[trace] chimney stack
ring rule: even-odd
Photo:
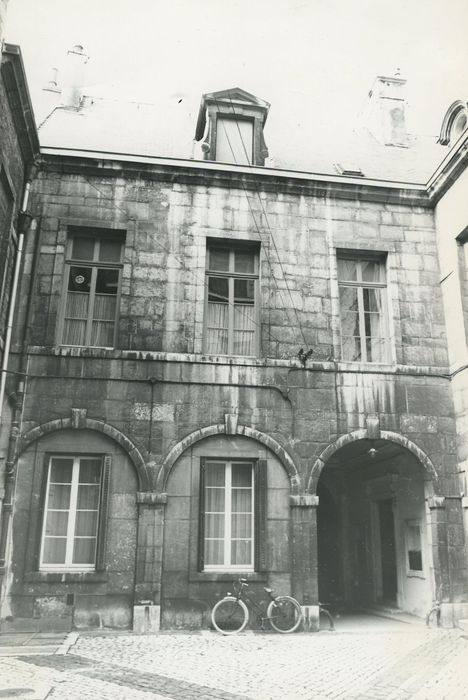
[[[365,115],[365,124],[377,140],[384,145],[407,147],[404,89],[407,81],[400,76],[399,69],[393,77],[378,76],[375,80],[372,88],[369,93],[369,99]]]
[[[67,52],[67,59],[63,74],[61,98],[61,103],[63,107],[73,108],[77,109],[80,107],[83,94],[85,65],[89,57],[84,54],[82,45],[75,45],[72,49]]]

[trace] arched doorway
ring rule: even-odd
[[[426,519],[425,488],[428,476],[418,458],[403,445],[385,439],[371,440],[364,438],[349,442],[332,454],[326,462],[318,479],[317,490],[319,501],[317,524],[319,595],[321,601],[329,602],[346,609],[386,606],[421,616],[429,609],[432,598],[432,582],[433,574]]]

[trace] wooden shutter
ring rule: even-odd
[[[203,571],[204,567],[204,554],[205,544],[204,540],[205,524],[205,480],[206,462],[205,458],[201,458],[200,463],[199,495],[199,511],[198,534],[198,571]]]
[[[34,569],[37,571],[40,567],[40,555],[42,543],[43,532],[45,513],[45,506],[47,494],[47,485],[50,461],[51,459],[51,454],[44,454],[43,467],[41,481],[39,506],[37,522],[36,543],[34,557]]]
[[[101,476],[100,507],[99,514],[99,519],[96,556],[96,570],[100,571],[105,570],[106,536],[107,528],[108,513],[110,482],[110,476],[112,459],[110,455],[105,455],[103,461]]]
[[[255,521],[255,571],[266,571],[266,553],[267,517],[267,460],[258,460],[255,466],[254,474],[255,484],[255,511],[254,515]]]

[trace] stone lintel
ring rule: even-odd
[[[156,506],[161,505],[165,505],[167,502],[167,493],[157,492],[137,492],[136,497],[137,503],[140,504]]]
[[[319,504],[319,497],[313,494],[300,494],[296,495],[290,495],[290,507],[317,507]]]

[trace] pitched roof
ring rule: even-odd
[[[317,126],[317,109],[299,112],[293,106],[289,111],[284,107],[275,110],[273,105],[264,133],[270,156],[264,164],[268,167],[326,175],[338,175],[348,171],[360,169],[364,178],[424,184],[444,157],[447,149],[436,142],[438,137],[424,137],[408,136],[407,147],[381,145],[364,125],[322,123]],[[203,160],[200,145],[192,140],[199,111],[199,96],[186,96],[182,99],[158,98],[158,102],[146,103],[141,101],[127,102],[117,98],[93,96],[88,93],[79,109],[56,107],[44,121],[38,131],[42,147],[63,148],[145,156]],[[236,87],[236,99],[257,100],[262,107],[269,104]],[[233,90],[206,94],[205,98],[213,96],[219,99],[228,95],[232,98]]]

